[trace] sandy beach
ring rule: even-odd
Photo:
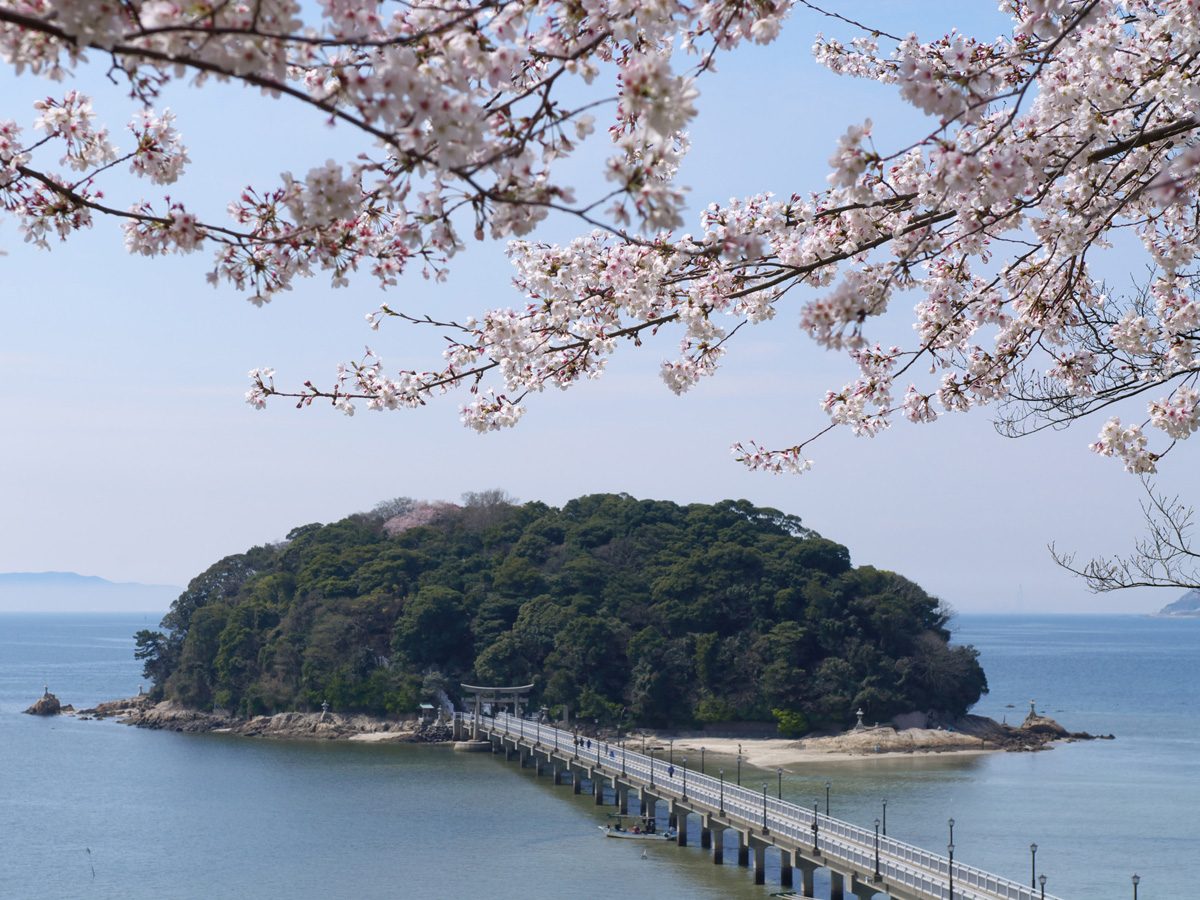
[[[706,756],[729,763],[741,755],[744,763],[757,768],[770,769],[810,763],[859,761],[952,754],[956,756],[1001,752],[1029,752],[1049,749],[1054,743],[1094,739],[1093,735],[1069,732],[1053,719],[1031,713],[1018,728],[988,718],[968,715],[960,718],[947,728],[913,727],[902,728],[889,725],[856,728],[842,733],[809,736],[801,739],[789,739],[773,737],[720,736],[691,732],[646,732],[646,741],[661,746],[673,746],[675,759],[687,756],[698,763],[702,747]]]
[[[746,765],[768,769],[807,763],[860,760],[899,755],[916,756],[952,753],[956,755],[1000,752],[1008,748],[975,736],[932,729],[896,729],[880,727],[842,734],[801,739],[716,737],[708,735],[676,735],[669,733],[647,734],[647,741],[665,747],[673,738],[675,757],[686,756],[698,763],[702,746],[707,758],[733,761],[740,753]]]

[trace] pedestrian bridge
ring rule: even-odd
[[[629,747],[625,742],[610,743],[596,739],[579,743],[571,732],[505,713],[491,717],[459,713],[455,718],[456,733],[463,737],[471,736],[480,746],[534,767],[539,775],[551,773],[557,785],[569,780],[578,794],[586,781],[598,804],[611,803],[627,814],[632,796],[640,814],[662,818],[664,810],[678,831],[677,844],[685,846],[698,828],[701,848],[711,850],[714,863],[723,864],[726,839],[737,842],[738,864],[753,865],[755,883],[764,884],[766,851],[779,852],[781,887],[794,888],[794,870],[800,869],[800,891],[785,896],[814,897],[814,874],[819,867],[829,870],[832,900],[843,900],[846,890],[865,900],[879,894],[903,900],[1058,900],[1038,889],[1020,884],[796,804],[684,767],[670,767],[667,761]]]

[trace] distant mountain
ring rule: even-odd
[[[115,583],[99,577],[67,572],[44,572],[40,573],[0,573],[0,612],[90,612],[109,611],[132,612],[165,612],[182,590],[177,586],[134,583]]]
[[[1200,590],[1191,590],[1176,601],[1162,608],[1158,614],[1162,616],[1185,617],[1200,617]]]

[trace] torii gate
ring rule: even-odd
[[[520,717],[522,699],[534,688],[534,683],[523,686],[497,687],[486,687],[461,684],[463,691],[474,696],[474,707],[472,725],[472,740],[480,740],[479,732],[482,704],[486,698],[488,702],[495,704],[508,703],[513,704],[515,716]]]

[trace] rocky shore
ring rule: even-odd
[[[394,720],[361,715],[345,715],[330,711],[310,713],[288,712],[247,718],[180,708],[171,702],[151,703],[146,696],[104,703],[77,713],[81,719],[101,719],[116,718],[120,723],[148,729],[193,733],[218,733],[277,739],[338,740],[420,743],[440,742],[452,740],[449,727],[417,720]]]

